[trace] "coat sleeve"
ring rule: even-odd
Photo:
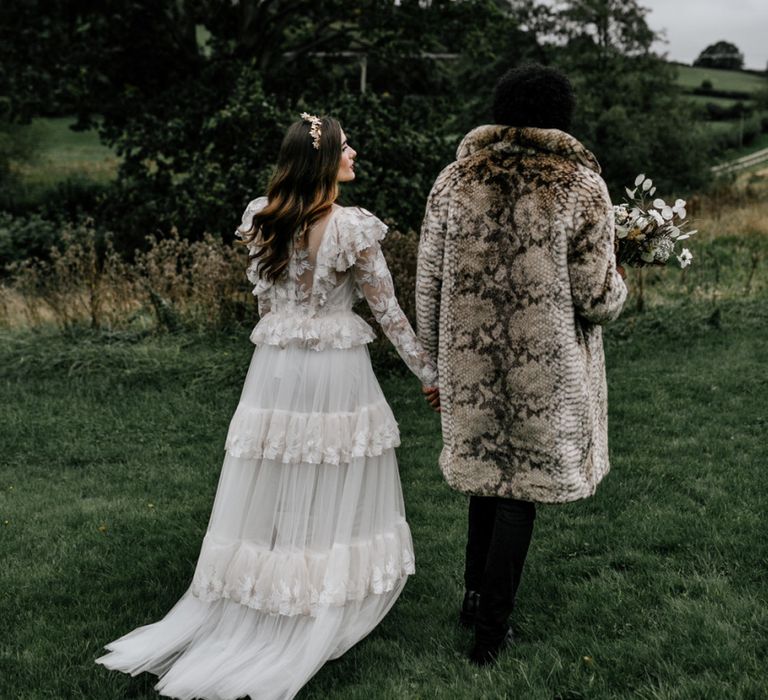
[[[591,171],[576,189],[573,203],[574,223],[568,247],[568,266],[572,299],[577,313],[589,322],[601,324],[614,320],[620,313],[627,297],[627,288],[617,270],[614,248],[615,233],[613,209],[604,180]]]
[[[439,342],[439,325],[440,303],[443,275],[444,249],[448,215],[448,187],[449,175],[447,171],[443,171],[434,184],[428,199],[420,236],[417,264],[416,289],[416,306],[417,334],[431,360],[437,365]]]

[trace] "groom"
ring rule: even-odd
[[[476,631],[470,661],[487,665],[513,639],[508,625],[532,533],[536,503],[564,503],[590,497],[608,470],[606,383],[601,325],[619,315],[628,292],[615,259],[612,205],[595,157],[568,133],[575,103],[568,78],[552,69],[534,65],[513,69],[497,83],[493,103],[494,125],[480,126],[463,137],[455,161],[438,176],[429,197],[420,240],[417,279],[417,320],[420,339],[438,364],[440,390],[425,390],[430,403],[441,410],[444,444],[439,463],[448,485],[470,496],[465,571],[466,590],[459,620]]]

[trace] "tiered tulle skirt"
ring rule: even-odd
[[[300,345],[277,346],[263,345],[256,350],[226,442],[227,449],[211,518],[190,588],[172,610],[159,622],[140,628],[106,646],[110,653],[96,660],[107,667],[135,674],[146,670],[161,677],[156,687],[161,694],[177,698],[235,699],[246,696],[256,699],[292,698],[326,661],[339,656],[374,629],[395,601],[414,565],[411,535],[406,521],[394,449],[399,443],[398,427],[373,374],[366,346],[316,351]]]

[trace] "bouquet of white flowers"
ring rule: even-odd
[[[684,230],[689,223],[686,219],[686,201],[678,198],[673,205],[668,205],[663,199],[657,198],[650,201],[656,190],[651,179],[640,173],[635,180],[635,189],[626,188],[628,202],[614,206],[617,243],[617,260],[619,264],[637,267],[666,264],[676,252],[675,248],[677,244],[695,234],[696,230]],[[676,257],[682,269],[691,263],[693,255],[687,248],[683,248]]]

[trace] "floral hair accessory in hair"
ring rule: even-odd
[[[321,127],[321,119],[314,115],[305,112],[301,114],[301,118],[305,121],[310,123],[310,135],[313,140],[313,147],[318,150],[320,149]]]

